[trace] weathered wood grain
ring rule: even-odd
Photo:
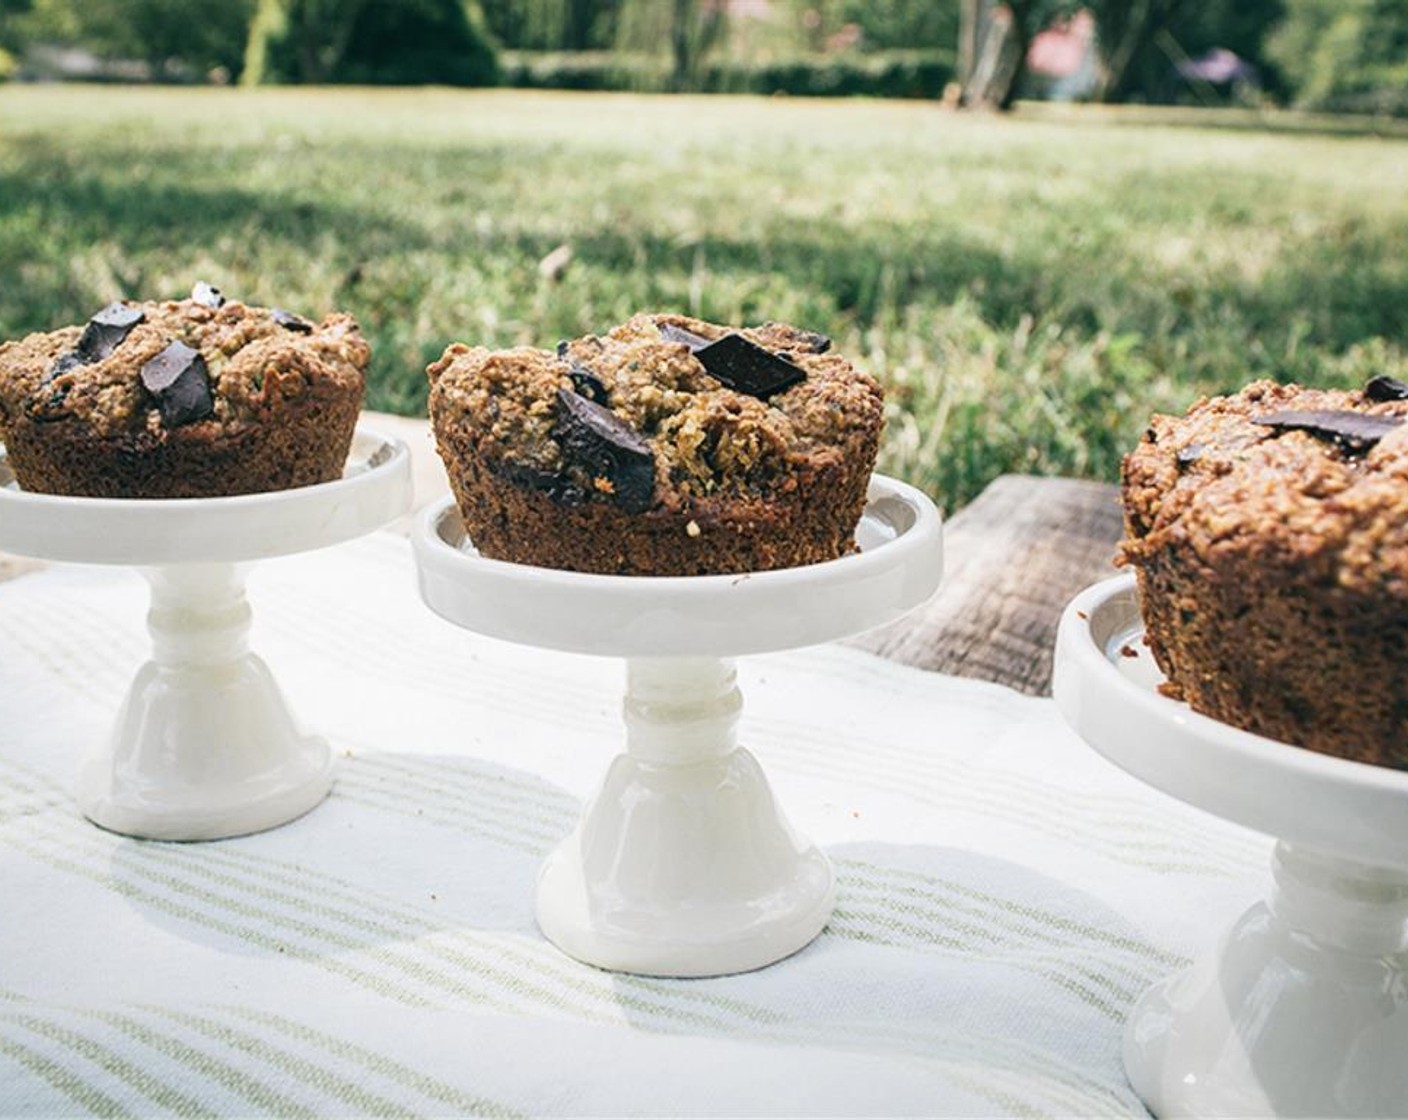
[[[1122,529],[1116,486],[1075,480],[1009,475],[996,480],[945,525],[945,577],[935,597],[902,620],[852,639],[852,644],[896,661],[944,673],[995,681],[1036,696],[1050,694],[1053,642],[1061,611],[1074,594],[1091,583],[1115,573],[1111,560]]]

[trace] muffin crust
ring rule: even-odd
[[[370,352],[350,315],[333,314],[316,325],[283,311],[190,300],[113,305],[142,316],[104,356],[84,355],[85,327],[74,326],[0,345],[0,435],[22,488],[49,493],[109,497],[182,497],[236,494],[311,484],[339,477],[360,405]],[[171,399],[149,388],[154,361],[164,354],[193,352],[208,390],[196,407],[171,407]]]
[[[1165,690],[1215,718],[1281,741],[1364,761],[1408,769],[1408,401],[1360,391],[1318,390],[1261,381],[1232,396],[1199,401],[1183,418],[1157,416],[1122,469],[1126,533],[1120,561],[1136,568],[1148,643],[1169,682]],[[1369,440],[1354,436],[1363,427],[1382,433]],[[1354,417],[1383,418],[1362,425]]]
[[[603,336],[588,336],[548,351],[524,348],[499,352],[455,344],[430,368],[432,421],[470,537],[483,555],[544,566],[606,573],[675,575],[760,570],[833,559],[850,549],[884,420],[880,385],[833,353],[824,337],[777,323],[735,333],[800,370],[799,380],[763,398],[721,383],[677,332],[707,343],[735,332],[679,315],[639,315]],[[618,444],[602,448],[603,461],[579,453],[579,425],[565,417],[561,393],[583,398],[609,412],[599,423],[624,425]],[[638,489],[622,466],[634,439],[643,441],[654,483]]]

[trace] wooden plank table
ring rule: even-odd
[[[1114,573],[1112,559],[1121,528],[1116,487],[1107,484],[1009,474],[996,480],[945,525],[945,578],[936,596],[904,619],[851,640],[852,644],[896,661],[939,672],[991,680],[1032,695],[1049,695],[1053,638],[1062,608],[1080,588]],[[368,412],[365,422],[406,441],[411,450],[416,508],[449,489],[426,421]],[[16,578],[44,566],[36,561],[0,554],[0,580]],[[409,527],[409,515],[399,525]]]

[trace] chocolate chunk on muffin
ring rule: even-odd
[[[298,487],[340,478],[360,408],[370,351],[351,316],[333,313],[316,325],[280,309],[264,309],[229,300],[210,284],[200,283],[187,300],[143,303],[116,302],[98,311],[87,323],[0,344],[0,436],[19,484],[25,490],[65,495],[130,498],[214,497]]]
[[[1184,417],[1157,416],[1122,468],[1126,535],[1120,558],[1136,570],[1148,643],[1168,681],[1166,691],[1213,718],[1281,741],[1366,762],[1408,769],[1408,386],[1378,377],[1363,392],[1310,389],[1258,381],[1236,395],[1199,401]]]
[[[640,314],[608,333],[559,344],[555,352],[526,348],[495,352],[455,343],[429,368],[431,421],[467,531],[477,550],[487,557],[540,566],[605,574],[690,575],[770,570],[834,559],[852,550],[884,420],[879,383],[830,350],[826,337],[777,323],[740,331],[682,316]]]

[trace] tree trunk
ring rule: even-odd
[[[1166,29],[1182,4],[1182,0],[1133,0],[1127,5],[1107,5],[1099,30],[1102,75],[1097,92],[1098,99],[1105,103],[1117,103],[1127,99],[1134,80],[1133,65],[1142,50],[1159,31]],[[1110,17],[1114,8],[1123,18],[1120,23]]]
[[[1014,13],[1005,51],[1010,52],[1010,59],[1005,67],[1005,83],[995,98],[998,109],[1005,112],[1010,111],[1015,106],[1027,68],[1027,56],[1034,33],[1027,18],[1019,17]]]
[[[690,25],[694,6],[692,0],[672,0],[671,46],[672,54],[672,67],[670,79],[670,87],[672,91],[679,92],[686,89],[691,68],[691,30]]]
[[[962,0],[960,21],[957,77],[961,87],[965,92],[970,88],[977,64],[983,0]]]

